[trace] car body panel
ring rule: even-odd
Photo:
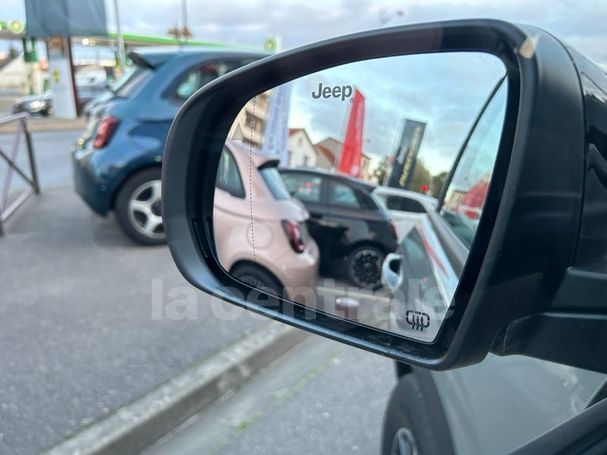
[[[345,176],[327,173],[322,171],[302,169],[282,169],[281,173],[288,186],[290,185],[289,176],[294,176],[313,179],[318,177],[321,182],[320,195],[317,202],[306,200],[302,201],[310,213],[308,227],[310,234],[316,241],[321,252],[322,267],[331,267],[336,261],[340,261],[351,251],[359,245],[368,244],[375,245],[386,253],[393,251],[396,247],[396,240],[390,227],[390,218],[386,210],[372,199],[369,194],[372,186]],[[361,203],[361,207],[354,208],[328,203],[328,194],[330,182],[337,182],[347,185],[355,191],[359,197],[367,198],[374,202]]]
[[[602,374],[523,356],[499,357],[491,354],[479,364],[446,372],[432,372],[450,427],[452,439],[458,454],[508,453],[541,434],[570,419],[582,411],[607,377]]]
[[[319,250],[313,239],[303,233],[305,250],[301,253],[296,253],[290,245],[282,224],[283,219],[300,224],[300,229],[305,229],[305,223],[309,216],[307,210],[294,198],[279,200],[274,197],[262,177],[259,168],[274,162],[271,166],[277,166],[278,162],[273,158],[260,153],[251,151],[247,147],[230,140],[226,145],[236,163],[244,193],[239,197],[217,186],[215,192],[213,220],[216,249],[222,267],[229,272],[237,263],[246,262],[260,266],[273,274],[286,289],[287,294],[291,299],[308,298],[306,292],[314,292],[318,270]],[[249,169],[249,164],[253,164],[253,168]]]
[[[257,52],[217,49],[212,50],[166,48],[158,50],[154,49],[141,50],[131,54],[142,56],[140,60],[148,62],[153,68],[150,77],[146,77],[136,88],[130,91],[128,98],[102,95],[100,103],[90,112],[89,123],[86,130],[76,144],[72,154],[76,190],[92,209],[100,215],[105,215],[112,210],[117,193],[128,177],[147,167],[161,165],[167,135],[171,124],[182,102],[167,95],[168,91],[182,75],[193,68],[206,62],[221,61],[247,61],[262,58],[265,54]],[[93,149],[92,144],[97,126],[104,115],[109,115],[119,119],[119,123],[111,139],[105,147],[98,149]]]

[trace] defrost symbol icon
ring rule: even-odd
[[[422,331],[427,328],[430,324],[430,316],[424,312],[408,310],[406,313],[406,322],[411,326],[413,330],[418,331]]]

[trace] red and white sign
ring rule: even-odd
[[[338,171],[354,177],[360,177],[361,168],[365,106],[365,98],[360,91],[356,89],[353,97],[352,106],[349,117]]]

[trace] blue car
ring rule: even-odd
[[[166,137],[171,124],[178,110],[185,100],[205,84],[228,72],[265,56],[261,52],[220,49],[203,49],[163,48],[128,53],[133,65],[122,81],[90,112],[88,128],[76,143],[72,156],[76,191],[95,213],[105,216],[112,210],[118,222],[126,234],[139,243],[149,245],[163,243],[165,239],[161,216],[160,192],[161,164]]]

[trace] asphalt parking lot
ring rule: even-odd
[[[69,148],[78,131],[37,133],[33,136],[43,194],[32,198],[6,224],[7,235],[0,239],[0,344],[4,347],[0,353],[0,453],[36,453],[137,397],[263,323],[262,319],[244,311],[234,315],[234,307],[219,302],[209,305],[208,297],[187,285],[176,269],[166,247],[140,248],[124,237],[113,220],[96,217],[76,196],[71,186]],[[196,299],[196,318],[189,313],[184,319],[163,310],[184,293]],[[0,146],[6,147],[13,137],[0,136]],[[16,179],[14,188],[22,187]],[[230,322],[218,323],[228,317]]]
[[[4,347],[0,352],[0,453],[26,454],[37,453],[135,399],[264,323],[266,319],[211,298],[188,285],[176,269],[166,247],[139,247],[124,236],[113,219],[98,217],[87,208],[72,189],[69,148],[78,131],[37,133],[33,136],[43,194],[31,198],[7,223],[5,236],[0,239],[0,344]],[[382,297],[373,308],[366,295],[329,279],[318,288],[328,305],[333,305],[337,297],[347,295],[360,301],[359,318],[367,320],[385,311],[387,299]],[[185,310],[178,304],[183,298],[196,303]],[[0,135],[0,146],[6,147],[12,138]]]
[[[166,247],[140,248],[124,237],[112,220],[100,219],[88,211],[70,188],[46,189],[42,195],[29,201],[8,225],[0,250],[2,300],[0,304],[0,385],[0,429],[0,453],[35,453],[123,405],[258,326],[264,319],[244,311],[233,313],[236,307],[218,302],[210,306],[208,297],[187,285],[176,269]],[[164,310],[183,295],[197,298],[196,314],[171,314]]]

